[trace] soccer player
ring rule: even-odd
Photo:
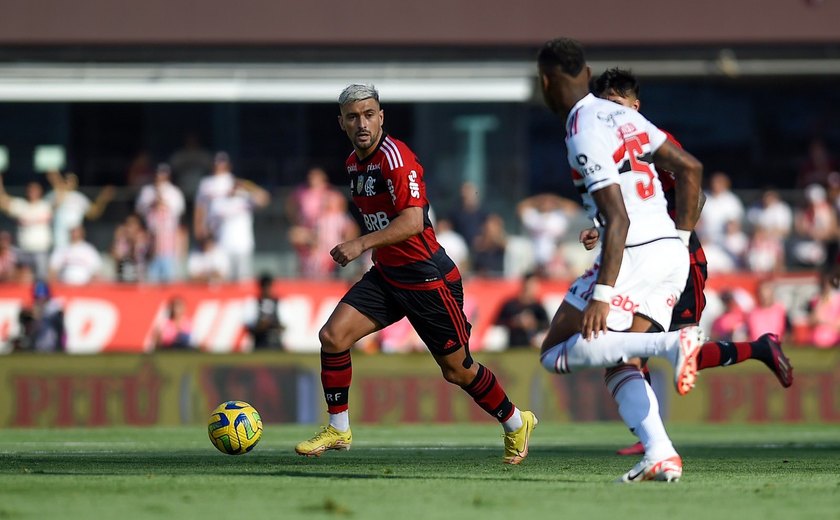
[[[346,161],[352,199],[359,211],[362,236],[336,245],[330,253],[334,261],[344,267],[368,250],[373,250],[373,266],[344,296],[319,333],[321,348],[321,379],[329,415],[329,425],[312,438],[297,445],[295,451],[301,455],[318,456],[327,450],[348,450],[352,440],[348,411],[348,394],[352,372],[350,348],[360,339],[406,317],[429,349],[446,380],[461,387],[487,412],[500,422],[504,430],[504,463],[517,465],[527,456],[530,436],[538,421],[531,411],[520,411],[510,401],[494,374],[471,357],[468,346],[470,327],[463,310],[462,280],[458,269],[438,243],[429,216],[423,168],[409,147],[383,130],[384,115],[377,90],[371,85],[352,84],[339,95],[339,124],[355,148]]]
[[[673,306],[679,298],[689,271],[687,238],[699,218],[702,165],[693,156],[669,142],[666,135],[637,112],[595,97],[588,91],[591,74],[580,43],[563,37],[545,43],[538,55],[540,81],[546,105],[566,121],[568,160],[586,212],[602,228],[603,248],[594,266],[573,283],[554,318],[542,346],[541,363],[547,370],[563,374],[579,368],[599,366],[611,368],[606,381],[626,425],[641,439],[646,453],[640,462],[618,480],[625,482],[648,480],[675,481],[682,476],[682,460],[672,445],[659,415],[657,398],[638,367],[627,364],[632,358],[653,355],[667,358],[675,367],[675,384],[680,395],[689,392],[694,385],[696,374],[696,358],[704,333],[696,326],[670,332],[651,332],[647,330],[669,331]],[[677,221],[670,219],[657,169],[671,170],[682,178],[676,186]]]
[[[698,354],[698,371],[719,366],[729,366],[751,359],[760,360],[772,371],[784,388],[790,387],[793,381],[793,367],[783,352],[777,335],[768,333],[751,342],[740,342],[736,343],[723,341],[705,343]],[[690,272],[680,298],[673,310],[670,329],[674,330],[698,324],[706,303],[703,292],[707,277],[707,267],[706,258],[696,233],[692,230],[689,239]],[[638,111],[640,107],[640,87],[637,79],[631,72],[613,67],[601,74],[593,83],[593,91],[597,96]],[[676,217],[674,199],[676,177],[671,171],[660,171],[660,179],[668,204],[668,210],[672,219]],[[581,232],[581,240],[587,249],[593,249],[598,239],[597,227]],[[641,443],[617,451],[622,455],[632,455],[645,453]],[[670,142],[682,149],[680,143],[670,134],[665,132]],[[642,371],[650,383],[649,373],[645,365]]]

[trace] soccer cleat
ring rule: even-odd
[[[531,411],[520,411],[523,425],[515,431],[505,433],[503,437],[505,450],[503,463],[515,465],[520,463],[528,454],[530,436],[538,423],[536,416]]]
[[[294,448],[297,454],[310,457],[317,457],[328,450],[349,450],[352,440],[352,435],[350,430],[343,432],[336,429],[333,426],[329,425],[323,428],[320,432],[310,439],[300,443]]]
[[[624,456],[635,455],[644,455],[645,451],[644,445],[640,441],[630,446],[617,450],[616,454]]]
[[[783,352],[779,337],[773,333],[766,333],[759,337],[755,342],[757,344],[762,344],[767,347],[772,358],[771,364],[764,361],[774,373],[782,386],[786,388],[790,387],[793,382],[793,368],[789,360]]]
[[[650,461],[645,457],[629,471],[620,477],[617,481],[627,483],[646,481],[653,481],[676,482],[682,477],[682,460],[678,454],[672,457],[658,461]]]
[[[681,395],[685,395],[691,391],[695,385],[697,373],[697,356],[705,338],[703,331],[697,325],[680,329],[679,342],[676,359],[674,365],[674,381],[677,392]]]

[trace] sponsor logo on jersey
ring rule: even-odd
[[[365,177],[364,175],[359,175],[358,178],[356,185],[356,189],[358,194],[361,194],[363,187],[364,187]]]
[[[368,231],[375,231],[383,229],[389,225],[390,222],[386,212],[380,211],[373,214],[362,214],[362,218],[364,222],[365,226]]]
[[[353,163],[347,166],[347,170],[348,174],[352,173],[357,172],[357,167],[356,163]]]
[[[577,162],[580,166],[585,166],[588,161],[588,157],[584,154],[579,154],[575,157]]]
[[[409,181],[409,185],[410,195],[415,198],[419,198],[420,194],[419,182],[416,182],[417,178],[417,174],[415,170],[411,170],[408,176]]]
[[[381,170],[381,165],[377,163],[375,164],[369,164],[367,167],[367,172],[371,173],[369,172],[377,171]]]
[[[392,179],[387,179],[387,188],[390,194],[392,201],[392,203],[395,203],[396,199],[395,190]]]

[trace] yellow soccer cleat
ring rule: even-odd
[[[295,451],[300,455],[311,457],[316,457],[328,450],[349,450],[352,440],[352,434],[350,430],[343,432],[336,429],[333,426],[329,425],[323,428],[320,432],[310,439],[302,442],[295,447]]]
[[[528,454],[530,436],[538,423],[536,416],[531,411],[520,411],[523,424],[518,430],[504,434],[504,440],[505,452],[503,462],[512,465],[519,464]]]

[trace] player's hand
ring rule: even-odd
[[[608,303],[596,300],[590,300],[584,311],[581,330],[582,337],[586,339],[593,339],[598,337],[601,332],[607,333],[607,317],[611,308]]]
[[[339,244],[330,251],[330,254],[334,261],[343,267],[360,256],[364,251],[360,241],[358,240],[353,240]]]
[[[598,242],[600,234],[597,228],[593,227],[584,230],[580,233],[579,237],[579,241],[583,244],[586,250],[591,250],[595,248]]]

